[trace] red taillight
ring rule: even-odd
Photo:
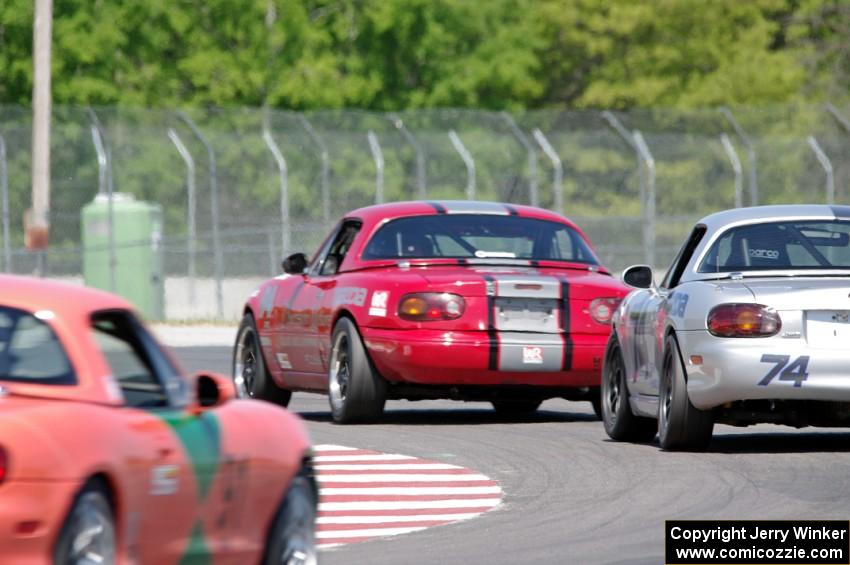
[[[0,484],[2,484],[6,478],[8,473],[8,463],[9,461],[7,453],[1,446],[0,449]]]
[[[447,293],[416,293],[403,296],[398,306],[398,315],[403,319],[414,321],[452,320],[458,318],[463,314],[465,307],[464,299],[458,295]]]
[[[737,304],[733,303],[719,305],[711,309],[708,315],[707,324],[709,332],[718,337],[769,337],[777,334],[781,328],[781,319],[776,311],[766,306],[757,304]]]
[[[591,301],[589,311],[592,318],[597,322],[601,324],[610,324],[612,318],[614,313],[622,300],[621,298],[598,298]]]

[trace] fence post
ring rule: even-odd
[[[291,230],[290,209],[288,187],[288,169],[286,161],[273,137],[268,125],[264,123],[263,130],[263,138],[274,158],[279,171],[279,177],[280,193],[279,197],[280,205],[280,214],[282,226],[282,255],[289,254],[291,247]]]
[[[500,114],[507,123],[509,128],[514,136],[526,151],[529,176],[529,198],[531,206],[539,206],[539,201],[537,175],[537,161],[536,152],[533,145],[519,127],[511,115],[504,111]]]
[[[555,150],[541,130],[539,128],[535,128],[532,133],[535,139],[552,163],[553,169],[553,190],[555,211],[559,214],[563,214],[563,165],[562,161]]]
[[[463,143],[454,129],[450,129],[448,135],[453,146],[460,156],[466,166],[467,172],[467,179],[466,196],[468,200],[475,200],[476,196],[476,169],[474,159]]]
[[[647,181],[646,206],[644,222],[645,229],[644,238],[648,242],[646,251],[648,264],[654,266],[656,255],[655,251],[656,247],[656,174],[655,161],[640,131],[634,129],[633,134],[635,144],[645,164],[645,168],[648,176]]]
[[[826,103],[826,109],[840,125],[844,129],[845,133],[850,134],[850,120],[843,114],[831,103]]]
[[[8,188],[8,169],[5,138],[0,134],[0,189],[2,200],[2,225],[4,257],[4,271],[10,273],[13,269],[11,248],[10,235],[9,203]]]
[[[603,111],[602,116],[635,153],[638,168],[639,194],[642,218],[642,229],[645,260],[649,265],[653,267],[655,242],[654,223],[654,160],[652,171],[652,185],[653,201],[651,206],[650,202],[646,171],[648,163],[641,149],[637,143],[638,132],[629,132],[611,111]],[[652,216],[650,216],[650,206],[652,209]],[[652,230],[648,229],[651,224]],[[644,140],[641,134],[640,139]]]
[[[299,120],[311,139],[320,148],[321,174],[322,219],[325,224],[330,223],[330,191],[329,182],[330,170],[329,153],[327,147],[310,122],[301,114],[298,115]]]
[[[830,160],[821,147],[813,135],[809,135],[807,139],[808,144],[826,173],[826,181],[825,185],[826,197],[826,202],[829,206],[834,204],[835,187],[834,182],[834,170]]]
[[[109,290],[114,293],[117,289],[116,276],[116,267],[117,263],[114,233],[114,200],[113,185],[108,178],[110,167],[110,153],[105,148],[100,122],[96,114],[91,108],[85,109],[92,121],[91,130],[93,143],[97,154],[98,168],[98,191],[100,195],[107,194],[107,222],[108,254]]]
[[[196,306],[196,264],[197,244],[196,213],[196,172],[194,159],[177,133],[173,128],[169,128],[167,133],[169,138],[172,142],[186,165],[187,171],[187,242],[188,274],[189,292],[189,302],[191,306]]]
[[[757,164],[757,157],[754,145],[750,138],[742,127],[734,117],[731,111],[728,107],[723,106],[719,110],[724,116],[733,128],[736,134],[747,149],[749,169],[749,181],[750,205],[754,206],[758,205],[759,199]]]
[[[405,126],[402,119],[396,114],[389,114],[388,118],[399,131],[405,139],[414,149],[416,156],[416,172],[417,194],[418,198],[422,199],[426,198],[427,190],[425,160],[425,154],[423,149],[415,137]]]
[[[734,172],[735,179],[734,184],[735,190],[734,195],[735,207],[739,208],[743,206],[743,183],[742,166],[734,146],[726,133],[722,133],[720,137],[721,143],[726,153]]]
[[[181,110],[175,114],[187,125],[198,140],[205,146],[208,156],[208,166],[210,181],[213,250],[214,256],[214,271],[216,294],[216,310],[218,318],[223,318],[224,313],[223,294],[223,261],[219,227],[219,199],[215,156],[212,146],[209,141],[187,114]]]
[[[367,136],[376,169],[376,188],[375,203],[379,204],[384,202],[384,160],[380,145],[376,135],[372,130],[368,130]]]

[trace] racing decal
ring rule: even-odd
[[[441,203],[432,201],[428,201],[427,204],[434,208],[437,214],[446,214],[447,212],[446,208]]]
[[[668,301],[665,306],[670,316],[684,317],[689,297],[688,293],[674,292],[670,296]]]
[[[177,465],[159,465],[151,469],[151,479],[150,494],[156,496],[162,496],[175,494],[179,489],[179,469]]]
[[[753,258],[764,259],[777,260],[779,257],[779,251],[774,249],[764,249],[750,248],[748,252],[749,257]]]
[[[758,384],[760,386],[768,386],[778,375],[778,380],[793,382],[793,386],[799,388],[808,377],[807,369],[810,357],[806,355],[800,356],[789,363],[791,357],[787,355],[763,354],[760,361],[763,363],[771,363],[775,365],[762,379]]]
[[[559,327],[563,345],[563,351],[561,363],[561,371],[569,371],[572,366],[573,344],[570,330],[571,322],[569,304],[569,284],[566,278],[560,278],[559,315]]]
[[[528,364],[543,364],[543,349],[539,346],[524,346],[523,349],[523,363]]]
[[[498,336],[495,323],[495,310],[496,282],[493,276],[485,275],[484,277],[486,286],[487,302],[487,329],[489,345],[488,360],[488,370],[499,370],[498,359],[499,350],[498,340]]]
[[[288,354],[284,353],[277,353],[276,357],[279,365],[281,369],[292,369],[292,366],[288,358]]]
[[[389,291],[375,291],[372,295],[369,313],[370,316],[376,316],[385,317],[387,312],[387,304],[389,295]]]
[[[336,289],[334,293],[333,306],[335,307],[343,305],[363,306],[365,302],[367,294],[367,289],[360,287],[341,287]]]
[[[482,214],[505,215],[517,215],[516,209],[511,206],[494,202],[478,201],[474,202],[456,201],[452,201],[436,202],[432,201],[427,203],[436,209],[438,214]]]

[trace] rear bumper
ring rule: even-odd
[[[487,331],[451,332],[425,329],[407,330],[394,330],[361,328],[363,339],[372,360],[383,377],[392,382],[428,385],[526,385],[546,387],[576,387],[599,386],[601,366],[608,335],[599,334],[571,335],[567,345],[559,334],[512,333],[497,333],[493,344]]]
[[[717,338],[704,331],[686,331],[677,333],[688,377],[688,395],[695,408],[708,409],[730,402],[759,399],[782,400],[850,401],[850,366],[845,350],[810,348],[803,339],[763,338]],[[696,366],[690,358],[691,354],[702,356],[702,363]]]
[[[0,486],[0,552],[3,562],[25,565],[46,564],[52,563],[52,552],[65,516],[76,493],[81,486],[80,482],[13,481]]]

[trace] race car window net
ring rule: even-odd
[[[754,270],[809,270],[850,269],[850,222],[837,220],[833,221],[794,221],[753,224],[732,228],[723,233],[714,243],[700,265],[698,273],[721,273]]]
[[[163,362],[154,358],[157,352],[152,352],[141,333],[141,326],[126,313],[119,311],[107,311],[96,313],[92,320],[92,337],[106,360],[123,394],[126,405],[138,408],[157,408],[169,406],[169,395],[159,374],[161,369],[157,364]]]
[[[599,265],[598,260],[578,232],[570,226],[550,221],[512,216],[461,214],[448,214],[399,218],[384,225],[373,235],[362,255],[363,260],[385,259],[448,258],[466,259],[471,258],[485,259],[490,258],[560,261]]]
[[[62,345],[53,330],[43,321],[31,314],[21,310],[0,306],[0,380],[35,384],[72,385],[76,383],[76,377],[72,366]]]

